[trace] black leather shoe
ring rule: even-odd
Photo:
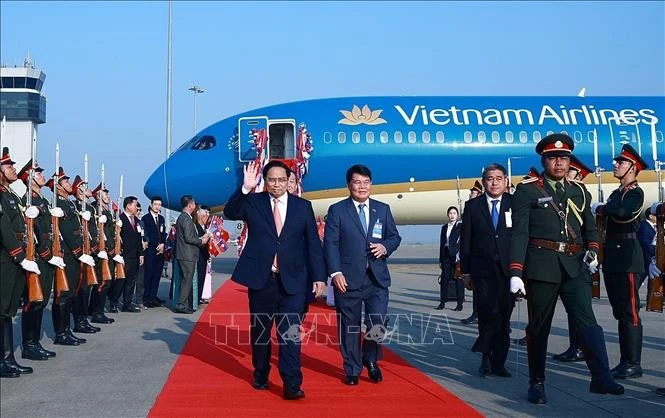
[[[592,379],[589,389],[590,393],[603,394],[607,394],[620,395],[624,394],[624,387],[610,379],[608,380],[596,379]]]
[[[643,371],[640,365],[632,365],[626,362],[621,363],[611,370],[612,377],[615,379],[620,379],[639,378],[643,376]]]
[[[461,320],[461,323],[468,325],[470,324],[474,324],[478,322],[477,315],[474,313],[469,317]]]
[[[380,369],[377,363],[375,362],[368,362],[364,365],[367,367],[368,373],[370,380],[374,382],[374,383],[378,383],[382,381],[382,374]]]
[[[492,374],[500,377],[504,377],[507,378],[512,376],[510,372],[508,372],[506,368],[503,366],[492,366],[491,371],[492,369]]]
[[[71,338],[68,334],[64,333],[60,334],[57,334],[54,340],[54,344],[58,345],[75,346],[79,346],[80,342],[76,339]]]
[[[445,304],[441,303],[434,309],[439,310],[443,310],[445,308]]]
[[[39,361],[43,361],[48,360],[49,356],[45,353],[41,351],[37,345],[33,343],[27,343],[22,345],[22,349],[21,356],[23,359],[27,359]]]
[[[102,328],[94,326],[89,323],[87,319],[85,319],[82,321],[84,326],[93,330],[96,332],[100,332]]]
[[[530,385],[528,392],[528,402],[535,404],[546,404],[547,402],[545,391],[543,383],[535,383]]]
[[[136,313],[142,312],[141,311],[141,309],[137,306],[133,304],[131,304],[125,307],[124,305],[121,311],[123,312]]]
[[[165,302],[166,301],[159,298],[160,297],[155,297],[155,301],[156,301],[161,304],[164,304]]]
[[[253,388],[259,390],[268,390],[269,388],[269,384],[267,380],[261,379],[257,379],[255,378],[253,383],[252,384]]]
[[[0,363],[0,378],[15,378],[20,377],[20,373],[18,371],[6,364],[4,360],[3,359]]]
[[[106,316],[102,313],[100,314],[96,314],[92,316],[90,322],[94,323],[109,324],[114,323],[115,320]]]
[[[457,311],[462,311],[463,309],[463,308],[462,304],[459,304],[452,310]]]
[[[89,334],[93,334],[97,332],[96,330],[90,327],[87,327],[84,322],[81,321],[74,326],[73,331],[73,332]]]
[[[353,386],[354,385],[358,385],[359,380],[358,376],[354,376],[349,375],[345,376],[344,383],[347,385]]]
[[[188,314],[193,314],[194,312],[194,310],[188,307],[186,308],[178,308],[174,310],[175,313]]]
[[[72,331],[71,329],[68,329],[64,332],[71,338],[79,342],[79,344],[83,344],[87,342],[87,339],[75,336]]]
[[[573,348],[575,347],[569,347],[565,352],[553,356],[553,359],[558,361],[565,362],[571,362],[584,361],[584,355],[581,349]]]
[[[38,341],[36,344],[40,352],[44,353],[47,357],[52,358],[56,357],[56,353],[52,351],[48,350],[46,350]]]
[[[299,389],[292,391],[288,391],[285,389],[283,393],[283,398],[286,400],[297,400],[305,397],[305,393],[301,390]]]
[[[119,313],[119,310],[117,306],[110,306],[109,311],[111,313]]]
[[[481,361],[481,364],[478,371],[482,377],[490,375],[492,372],[489,355],[483,353]]]
[[[11,369],[13,369],[17,372],[21,374],[29,374],[33,373],[33,368],[27,366],[23,366],[17,363],[12,354],[11,358],[5,359],[5,364]]]

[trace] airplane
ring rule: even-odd
[[[345,179],[346,168],[358,162],[372,169],[372,197],[390,204],[397,224],[422,225],[443,223],[448,206],[463,206],[468,190],[481,175],[483,166],[493,161],[508,167],[511,183],[517,184],[532,166],[541,167],[535,148],[540,139],[553,132],[565,132],[575,140],[574,154],[590,166],[599,166],[596,177],[589,175],[585,181],[595,201],[598,197],[597,178],[600,174],[605,197],[619,184],[612,176],[612,159],[626,143],[632,144],[649,164],[650,168],[640,173],[638,180],[645,193],[645,207],[663,196],[658,157],[665,157],[662,120],[665,116],[665,97],[589,97],[582,94],[574,97],[358,97],[317,99],[274,105],[249,111],[223,119],[203,129],[173,152],[150,176],[143,187],[146,196],[161,196],[165,207],[179,212],[181,195],[190,194],[200,203],[209,205],[214,212],[221,212],[227,199],[242,184],[244,164],[256,160],[281,159],[296,169],[301,177],[302,197],[312,201],[316,216],[324,216],[332,203],[348,196]],[[594,162],[594,146],[597,147],[598,162]]]

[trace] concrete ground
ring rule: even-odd
[[[665,386],[665,315],[641,310],[644,327],[644,345],[642,363],[645,373],[641,379],[625,381],[626,394],[622,396],[596,395],[588,393],[589,374],[584,363],[568,363],[548,362],[546,387],[549,403],[544,406],[531,405],[526,400],[528,374],[525,347],[512,347],[507,366],[513,378],[480,377],[477,371],[481,355],[469,351],[477,333],[477,327],[464,325],[458,321],[471,313],[471,295],[468,291],[463,312],[433,310],[438,303],[438,266],[435,259],[438,247],[431,245],[403,245],[391,258],[392,285],[389,313],[396,315],[390,329],[395,331],[389,344],[392,349],[446,388],[487,416],[663,416],[665,398],[655,394],[652,389]],[[178,315],[163,307],[136,313],[108,314],[116,319],[116,324],[103,326],[102,333],[87,336],[88,343],[79,347],[54,346],[49,308],[44,317],[43,346],[57,352],[57,358],[42,362],[19,360],[23,364],[35,367],[35,374],[0,381],[0,414],[3,418],[43,416],[66,417],[102,416],[113,417],[141,417],[146,415],[159,393],[200,314]],[[599,324],[604,328],[611,367],[618,362],[619,353],[616,323],[603,288],[602,299],[593,302]],[[560,302],[554,317],[549,344],[550,354],[562,352],[568,345],[566,315]],[[229,276],[235,264],[235,246],[230,251],[214,261],[213,289],[217,289]],[[524,301],[512,314],[513,338],[523,337],[526,318],[526,305]],[[169,281],[163,278],[159,295],[164,299],[168,292]],[[17,346],[20,340],[20,325],[16,318],[14,337]],[[440,411],[423,411],[423,416],[436,416]],[[449,301],[448,306],[453,309],[455,303]],[[20,347],[16,355],[20,360]]]

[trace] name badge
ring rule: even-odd
[[[507,228],[512,228],[512,214],[511,210],[509,210],[505,212],[505,223]]]
[[[165,226],[163,225],[162,224],[160,229],[162,234],[163,233],[165,232]]]
[[[538,199],[538,203],[544,203],[549,202],[553,200],[553,197],[551,196],[547,196],[549,197],[542,197]]]
[[[382,225],[379,219],[377,219],[372,229],[372,238],[378,239],[382,239]]]

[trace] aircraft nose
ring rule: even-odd
[[[149,177],[146,182],[144,186],[144,193],[148,198],[152,198],[154,196],[158,196],[162,198],[162,202],[165,207],[170,207],[169,197],[166,192],[166,184],[165,165],[161,164]]]

